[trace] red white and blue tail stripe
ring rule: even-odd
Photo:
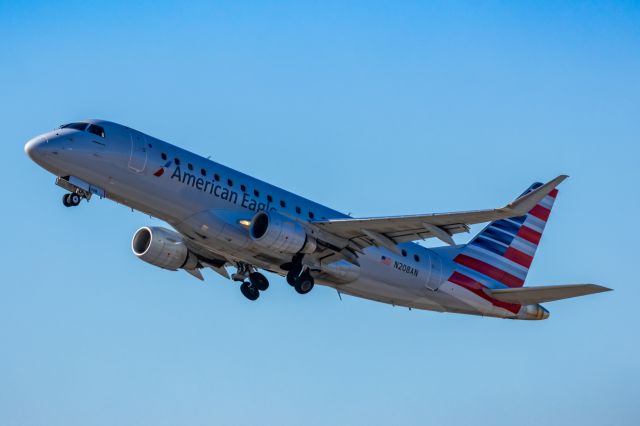
[[[522,287],[532,262],[558,191],[554,189],[532,209],[526,215],[492,222],[458,253],[453,260],[456,264],[453,272],[448,281],[467,289],[503,308],[516,313],[521,306],[498,302],[488,297],[481,289],[486,288]],[[541,186],[541,183],[535,183],[522,194],[522,196]]]
[[[554,189],[546,196],[526,215],[492,222],[469,243],[463,249],[453,260],[460,266],[458,272],[469,275],[477,281],[491,288],[502,287],[522,287],[531,264],[558,192]],[[541,186],[541,183],[534,183],[521,195],[524,195]]]

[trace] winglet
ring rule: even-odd
[[[521,216],[526,214],[532,209],[547,195],[557,186],[569,176],[565,175],[560,175],[532,191],[518,198],[501,209],[499,209],[509,213],[513,216]]]

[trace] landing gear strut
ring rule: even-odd
[[[295,286],[297,280],[301,273],[303,268],[302,261],[303,255],[298,254],[293,257],[291,262],[286,263],[281,266],[281,268],[288,271],[286,278],[287,282],[292,286]]]
[[[238,270],[232,277],[233,280],[242,282],[240,289],[242,294],[249,300],[254,301],[259,297],[261,291],[267,290],[269,286],[269,283],[266,277],[262,274],[258,272],[250,265],[243,263],[238,263]]]

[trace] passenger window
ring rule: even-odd
[[[257,197],[259,197],[260,194],[258,190],[254,190],[254,195]]]
[[[417,254],[415,255],[414,256],[414,260],[417,262],[421,261],[420,260],[419,256]]]
[[[220,176],[218,174],[214,174],[214,177],[215,181],[220,181]]]
[[[280,206],[283,208],[287,207],[286,206],[286,204],[284,200],[280,200]]]
[[[233,185],[233,181],[230,179],[227,180],[228,186],[232,187]]]
[[[296,213],[300,214],[301,213],[301,209],[300,207],[296,207],[295,209]]]
[[[243,183],[242,185],[241,183],[240,188],[242,192],[246,192],[246,187]]]
[[[273,200],[273,199],[271,195],[267,195],[267,200],[270,204]]]
[[[407,256],[407,251],[404,249],[402,249],[401,252],[402,256],[405,257]]]
[[[205,169],[203,167],[201,170],[201,174],[202,176],[206,176],[207,173]]]
[[[180,160],[178,158],[174,158],[174,162],[176,165],[180,165]]]
[[[167,160],[167,156],[166,153],[161,153],[161,156],[162,160]]]
[[[314,214],[313,212],[309,212],[308,214],[309,218],[314,219]]]
[[[104,138],[105,136],[104,128],[100,126],[94,124],[90,124],[87,128],[87,131],[100,137]],[[149,144],[149,148],[151,148],[151,144]]]
[[[191,172],[193,169],[193,165],[190,163],[188,163],[188,168]]]

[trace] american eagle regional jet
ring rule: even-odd
[[[182,269],[202,281],[202,269],[207,268],[240,283],[240,291],[248,300],[256,300],[270,285],[262,270],[282,275],[298,294],[310,293],[316,283],[332,287],[340,293],[405,307],[436,311],[528,320],[546,319],[550,314],[540,303],[606,291],[605,287],[589,284],[524,287],[524,282],[558,192],[556,188],[567,176],[559,176],[544,184],[534,183],[512,202],[501,208],[460,212],[381,217],[354,218],[122,125],[102,120],[88,120],[67,124],[32,139],[25,144],[25,152],[36,163],[56,176],[56,184],[67,191],[61,200],[66,207],[73,207],[95,196],[112,200],[165,221],[174,229],[151,226],[139,228],[132,238],[132,252],[142,260],[158,267],[173,271]],[[490,223],[467,244],[455,244],[452,235],[469,231],[469,224]],[[413,242],[434,237],[444,243],[443,247],[427,248]]]

